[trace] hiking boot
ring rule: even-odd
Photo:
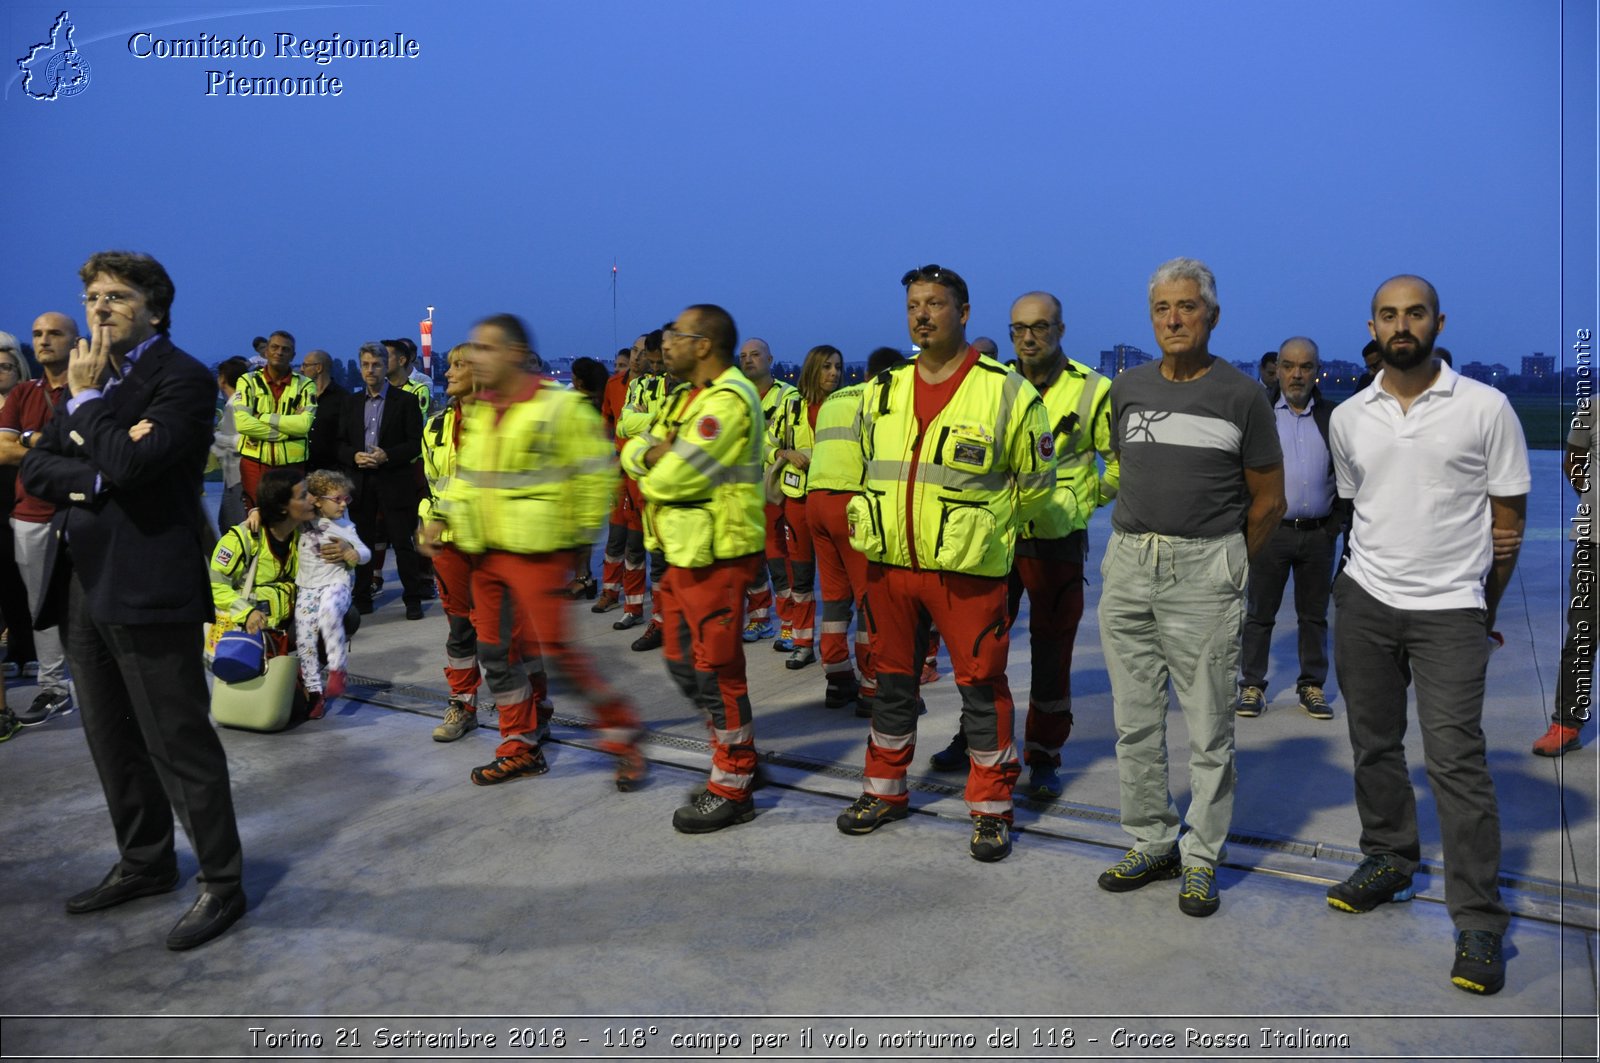
[[[1256,686],[1246,686],[1241,688],[1236,708],[1236,715],[1242,717],[1259,717],[1263,712],[1266,706],[1264,689]]]
[[[1176,878],[1183,872],[1176,849],[1160,855],[1148,854],[1131,848],[1121,861],[1109,868],[1099,876],[1097,881],[1100,888],[1112,892],[1126,892],[1137,889],[1155,881]]]
[[[541,749],[525,748],[516,754],[496,757],[494,761],[472,770],[470,775],[472,782],[478,785],[493,785],[524,776],[535,776],[545,773],[549,768]]]
[[[792,629],[786,626],[780,630],[779,636],[775,639],[772,647],[775,652],[784,653],[792,653],[796,648]]]
[[[1320,720],[1331,720],[1334,714],[1326,699],[1321,687],[1313,685],[1305,685],[1298,688],[1299,705],[1313,718]]]
[[[752,643],[766,639],[773,638],[775,634],[775,630],[770,620],[758,620],[752,619],[747,624],[742,634],[743,642]]]
[[[1505,979],[1505,963],[1502,951],[1502,935],[1491,931],[1477,930],[1462,930],[1457,937],[1456,957],[1451,972],[1451,983],[1464,990],[1484,995],[1491,995],[1503,989]]]
[[[432,731],[433,740],[437,742],[453,742],[478,726],[478,722],[475,708],[458,698],[451,698],[444,721]]]
[[[1547,757],[1559,757],[1567,752],[1579,750],[1581,744],[1580,729],[1553,722],[1545,734],[1535,741],[1532,747],[1532,754]]]
[[[841,833],[856,835],[871,833],[886,822],[907,818],[910,807],[905,803],[892,803],[873,795],[864,793],[837,817],[836,824]]]
[[[1213,868],[1193,864],[1182,869],[1182,884],[1178,898],[1180,912],[1195,917],[1205,917],[1216,912],[1220,904]]]
[[[839,680],[830,680],[827,685],[824,704],[826,708],[837,709],[845,707],[856,701],[860,695],[859,684],[853,676],[843,675]]]
[[[63,690],[55,691],[40,691],[26,712],[17,716],[18,722],[25,727],[37,726],[58,715],[63,715],[72,712],[72,700],[70,694]]]
[[[970,763],[967,751],[968,745],[964,734],[959,731],[946,748],[933,754],[929,759],[929,764],[934,770],[944,772],[953,772],[966,770]]]
[[[703,792],[689,804],[679,808],[673,814],[673,826],[678,832],[692,834],[709,833],[737,824],[747,822],[755,816],[753,801],[747,797],[741,800],[731,800],[707,790]]]
[[[1329,888],[1327,898],[1330,907],[1347,912],[1358,914],[1368,912],[1385,902],[1396,903],[1411,900],[1415,894],[1412,877],[1399,871],[1383,855],[1368,856],[1346,881]]]
[[[1058,769],[1054,766],[1039,764],[1031,767],[1028,781],[1024,790],[1030,796],[1039,800],[1054,800],[1061,796],[1063,788]]]
[[[602,592],[590,608],[591,613],[603,613],[613,610],[621,605],[620,598],[609,589]]]
[[[664,638],[662,626],[652,621],[642,635],[631,644],[631,650],[641,652],[659,649],[663,646]]]
[[[642,613],[625,612],[623,616],[612,624],[614,630],[622,631],[627,630],[645,623],[645,619]]]
[[[969,852],[974,859],[984,862],[996,862],[1003,859],[1010,854],[1012,848],[1008,823],[998,816],[980,815],[973,818],[973,832],[969,845]]]
[[[615,785],[619,792],[631,792],[640,788],[644,783],[648,774],[648,765],[637,748],[633,746],[619,756],[614,776]]]
[[[22,726],[15,715],[7,708],[0,708],[0,742],[8,741],[20,731]]]
[[[786,669],[793,670],[799,670],[816,661],[816,656],[812,647],[796,647],[791,653],[785,662]]]

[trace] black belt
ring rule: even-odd
[[[1306,518],[1286,519],[1281,522],[1283,527],[1299,530],[1309,530],[1321,528],[1326,525],[1331,518],[1331,514],[1317,518]]]

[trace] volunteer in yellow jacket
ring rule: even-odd
[[[685,309],[663,336],[667,369],[681,382],[645,434],[631,439],[622,452],[623,467],[637,479],[644,498],[647,541],[664,549],[669,568],[657,590],[663,601],[666,660],[670,676],[708,717],[714,761],[707,788],[674,814],[673,826],[683,833],[705,833],[750,820],[755,813],[750,793],[756,760],[742,636],[744,594],[762,563],[765,533],[761,476],[765,427],[756,390],[733,363],[738,334],[731,316],[719,306],[700,304]]]
[[[617,481],[611,446],[603,436],[599,415],[583,396],[537,376],[528,366],[537,360],[526,325],[512,314],[499,314],[480,321],[471,332],[473,378],[481,390],[465,416],[455,472],[435,502],[433,517],[424,528],[422,549],[432,557],[448,532],[455,549],[472,557],[470,584],[472,617],[480,655],[489,656],[489,643],[519,638],[502,624],[503,602],[509,597],[530,645],[517,647],[525,660],[542,652],[547,662],[561,671],[599,719],[601,748],[619,757],[615,778],[618,789],[628,791],[642,783],[647,769],[636,745],[640,727],[636,711],[607,682],[582,649],[570,639],[568,610],[572,601],[564,595],[573,549],[591,542],[608,511]],[[470,773],[474,784],[487,785],[545,772],[534,689],[524,682],[515,701],[496,698],[502,739],[494,760]]]
[[[1009,590],[1009,612],[1013,623],[1018,615],[1022,593],[1027,591],[1030,607],[1031,682],[1023,757],[1029,768],[1028,793],[1040,800],[1060,797],[1060,752],[1072,728],[1070,673],[1074,642],[1084,608],[1084,566],[1088,552],[1087,525],[1096,508],[1114,499],[1120,475],[1117,457],[1111,446],[1110,381],[1088,367],[1066,357],[1060,345],[1064,329],[1060,300],[1047,292],[1029,292],[1012,305],[1010,332],[1019,371],[1040,392],[1054,437],[1057,467],[1054,489],[1046,506],[1031,520],[1020,526]],[[935,769],[954,770],[967,766],[966,736],[958,731],[950,746],[930,759]]]
[[[623,593],[623,616],[612,624],[614,630],[627,630],[644,622],[644,602],[647,589],[656,588],[651,597],[651,620],[644,633],[631,643],[633,651],[650,651],[662,646],[662,606],[659,585],[667,564],[658,547],[646,548],[642,519],[637,528],[629,526],[624,548]],[[661,349],[651,351],[647,348],[642,358],[640,375],[629,384],[623,409],[615,424],[615,437],[619,446],[648,428],[661,410],[673,382],[663,370]],[[636,483],[626,476],[623,489],[630,492],[630,503],[636,512],[642,512],[643,500]],[[649,578],[645,575],[648,556]]]
[[[292,370],[296,344],[293,335],[280,330],[270,336],[264,354],[267,365],[238,379],[235,409],[243,500],[246,509],[257,508],[256,489],[262,475],[270,468],[288,468],[303,472],[309,455],[309,439],[317,405],[316,383]]]
[[[868,559],[849,540],[848,502],[862,487],[864,469],[860,444],[862,395],[873,376],[905,360],[895,348],[878,348],[867,360],[867,381],[834,390],[820,406],[807,476],[807,520],[815,548],[822,599],[820,649],[827,686],[824,703],[827,708],[841,708],[855,703],[857,717],[869,717],[876,692],[876,673],[872,662],[871,639],[864,604],[868,581]],[[850,660],[848,635],[853,613],[857,613],[854,670]]]
[[[792,606],[784,550],[783,504],[764,504],[765,530],[764,550],[766,571],[758,571],[755,582],[747,591],[747,621],[743,638],[747,643],[772,638],[775,652],[791,653],[794,648],[790,615]],[[741,344],[737,365],[755,388],[760,400],[764,421],[769,427],[777,421],[780,408],[796,390],[793,385],[774,377],[772,372],[773,356],[767,341],[753,336]],[[770,442],[763,457],[764,465],[769,467],[775,459]]]
[[[874,630],[878,686],[867,750],[864,794],[836,820],[841,832],[862,835],[909,813],[905,774],[914,754],[918,684],[930,623],[938,625],[951,655],[971,764],[965,795],[974,826],[968,850],[978,861],[999,861],[1010,853],[1011,790],[1020,772],[1012,739],[1013,704],[1006,675],[1008,648],[1007,584],[1018,529],[1039,514],[1055,484],[1054,443],[1038,393],[1024,378],[968,346],[964,333],[970,310],[966,284],[957,274],[934,264],[905,273],[907,325],[921,352],[916,360],[881,374],[867,385],[862,402],[863,490],[849,504],[854,543],[869,557],[868,615]]]
[[[779,483],[783,496],[784,551],[789,587],[792,650],[785,666],[793,671],[815,662],[816,552],[806,510],[808,471],[811,463],[818,414],[823,401],[839,387],[843,373],[842,353],[830,344],[811,348],[802,365],[799,388],[780,407],[777,421],[769,425],[768,434],[774,460],[782,464]]]

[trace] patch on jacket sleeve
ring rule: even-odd
[[[225,546],[218,547],[216,559],[220,566],[226,567],[231,565],[235,557],[234,551]]]
[[[1053,433],[1045,432],[1039,437],[1037,445],[1038,456],[1043,461],[1049,461],[1054,457],[1055,447]]]
[[[718,418],[710,414],[706,414],[698,420],[696,428],[700,438],[708,442],[716,439],[720,434],[722,427]]]

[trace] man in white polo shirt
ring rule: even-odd
[[[1444,324],[1435,288],[1419,276],[1401,275],[1384,282],[1373,296],[1370,331],[1382,348],[1383,368],[1371,386],[1332,412],[1331,437],[1339,496],[1354,501],[1350,559],[1334,588],[1336,670],[1347,708],[1364,862],[1349,879],[1327,891],[1329,906],[1356,914],[1413,896],[1412,878],[1420,859],[1415,798],[1403,750],[1408,682],[1415,682],[1418,721],[1441,828],[1447,906],[1458,935],[1452,983],[1469,992],[1495,993],[1505,984],[1501,939],[1510,917],[1497,891],[1501,832],[1481,722],[1489,639],[1499,600],[1515,566],[1516,550],[1494,550],[1495,535],[1520,538],[1531,480],[1523,431],[1503,393],[1458,375],[1434,354],[1434,340]]]

